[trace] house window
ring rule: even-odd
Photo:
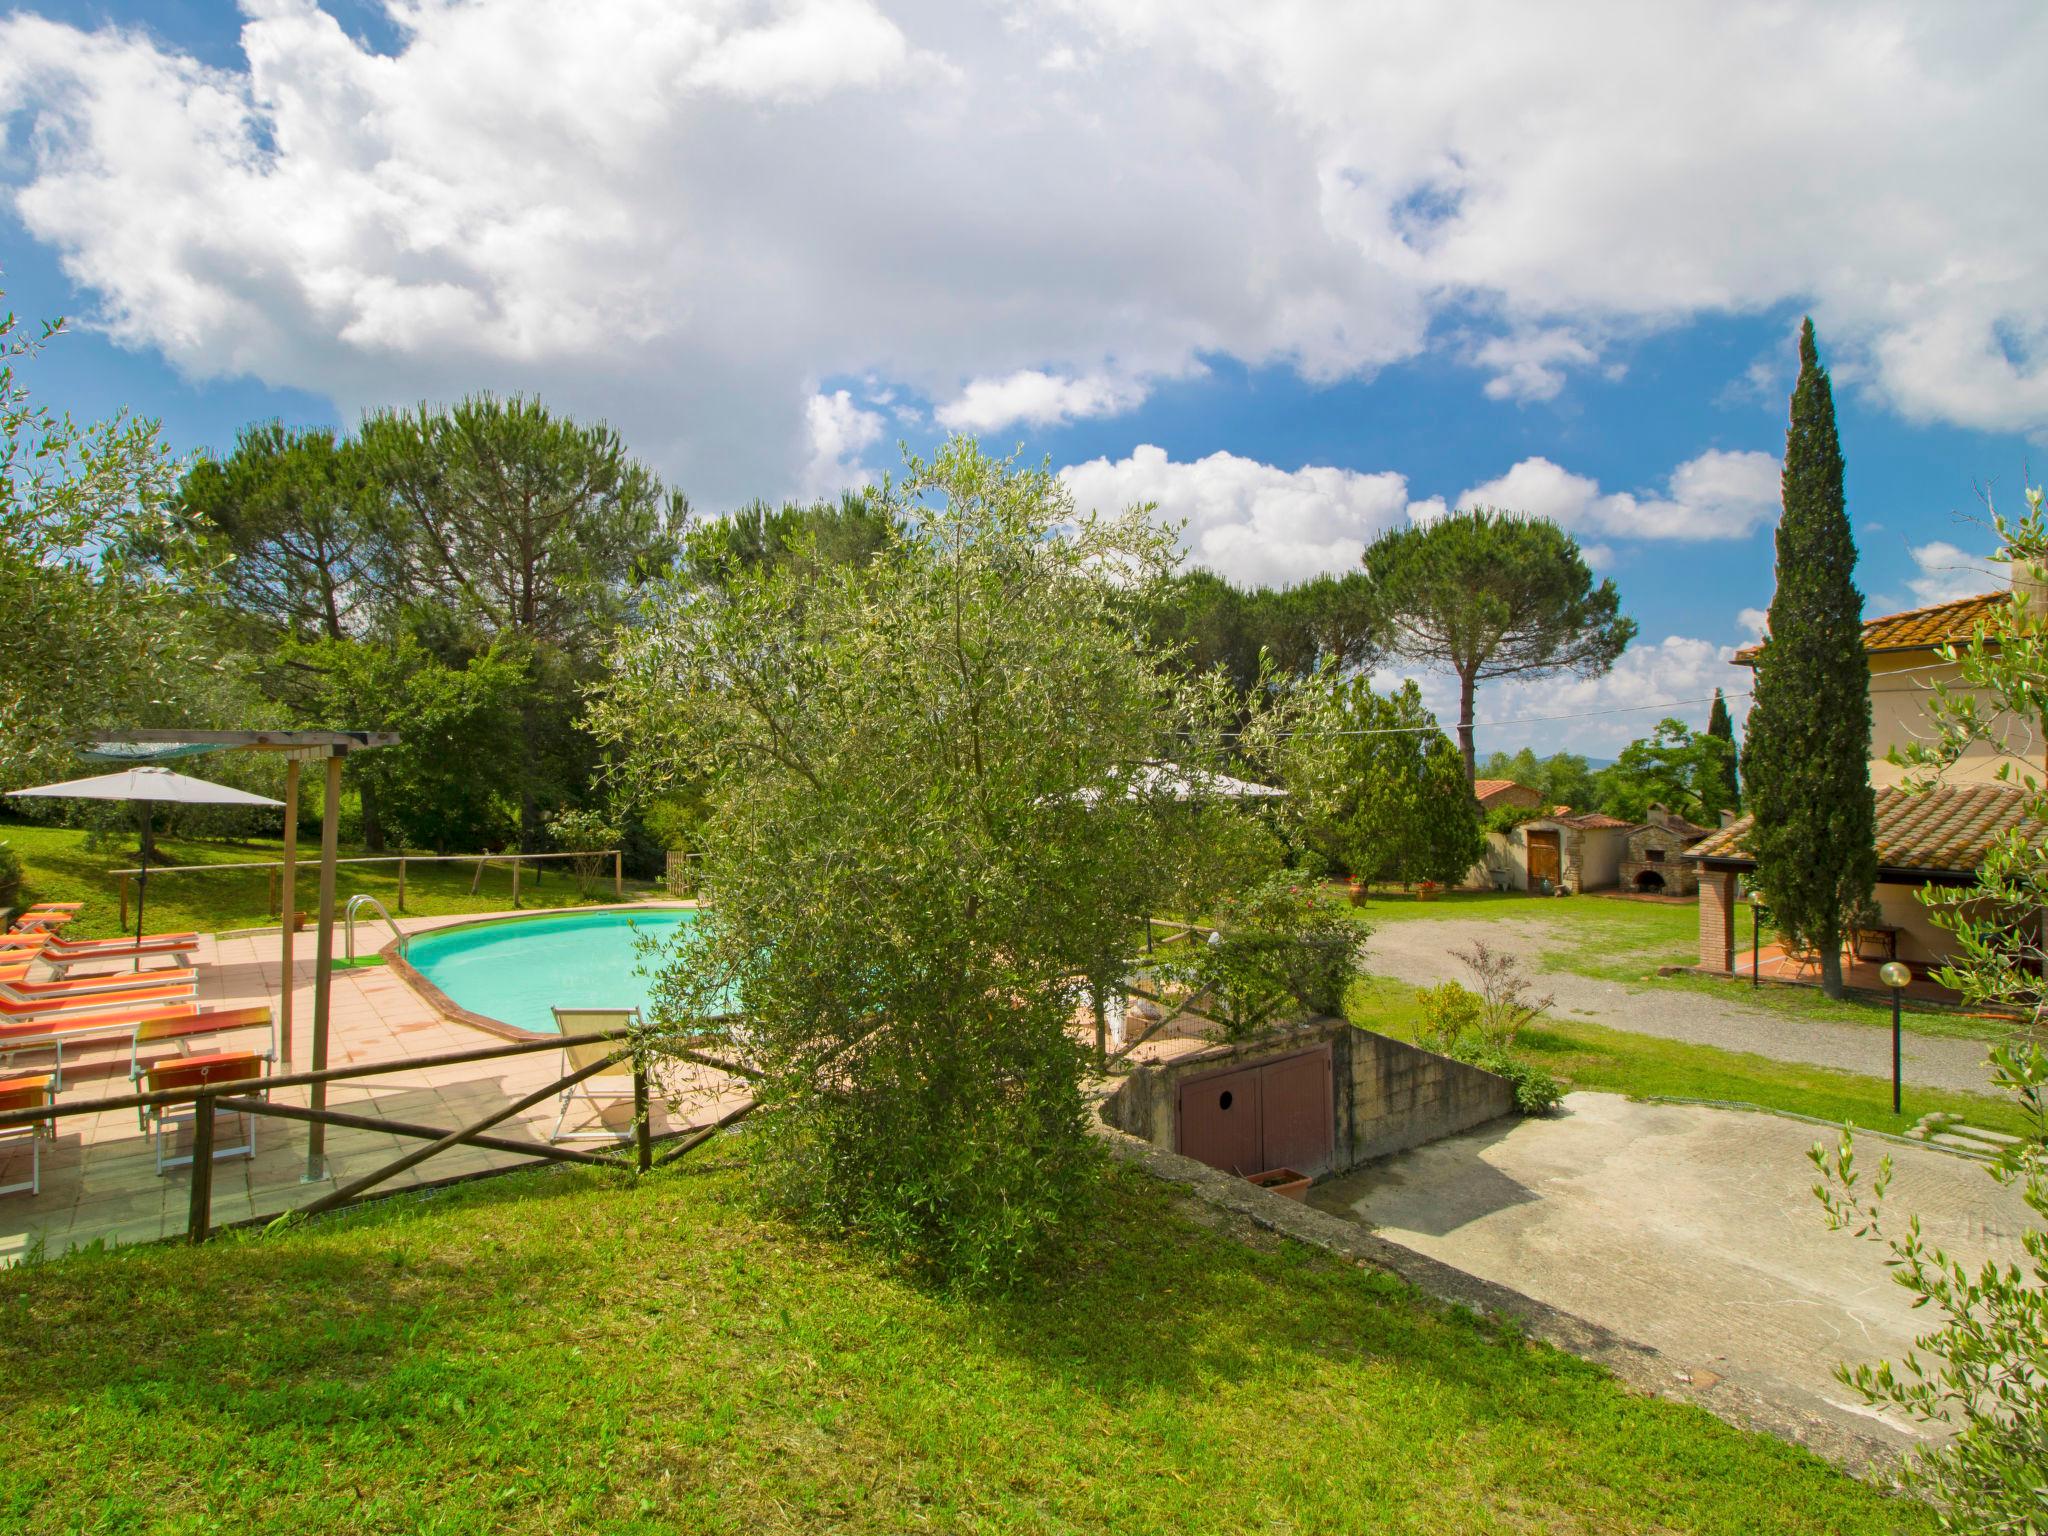
[[[1650,848],[1645,850],[1645,861],[1653,864],[1662,864],[1665,860],[1666,850],[1661,848]]]

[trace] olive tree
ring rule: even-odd
[[[96,726],[204,721],[236,687],[234,669],[222,665],[196,617],[191,597],[207,573],[197,543],[168,507],[176,470],[156,422],[125,414],[82,424],[36,400],[24,372],[62,323],[25,330],[11,313],[0,315],[0,648],[19,658],[45,658],[32,683],[0,692],[0,778],[18,783],[68,766],[77,743]]]
[[[1180,686],[1123,620],[1130,592],[1167,573],[1171,539],[1140,512],[1080,517],[1054,475],[990,458],[958,439],[884,489],[886,541],[869,561],[733,561],[699,548],[684,563],[728,570],[728,580],[656,588],[643,626],[622,644],[591,723],[631,764],[644,794],[684,780],[705,785],[700,875],[707,904],[659,978],[655,1044],[742,1054],[761,1075],[749,1147],[765,1191],[786,1209],[835,1230],[865,1233],[955,1285],[999,1284],[1031,1259],[1085,1189],[1093,1163],[1081,1096],[1089,996],[1137,951],[1141,917],[1155,901],[1208,902],[1213,893],[1172,889],[1187,869],[1217,867],[1180,854],[1234,837],[1234,810],[1154,803],[1157,759],[1192,752]],[[732,537],[714,524],[691,534],[699,542]]]
[[[1917,1220],[1898,1221],[1885,1210],[1890,1158],[1867,1183],[1856,1167],[1852,1135],[1811,1153],[1824,1181],[1815,1187],[1831,1223],[1885,1245],[1893,1277],[1933,1321],[1904,1362],[1840,1368],[1840,1377],[1871,1402],[1956,1431],[1948,1443],[1923,1451],[1906,1469],[1906,1480],[1934,1497],[1945,1529],[1984,1533],[2040,1530],[2048,1481],[2048,1116],[2048,1051],[2024,1037],[1990,1052],[1992,1083],[2015,1096],[2028,1132],[1987,1169],[1992,1178],[2018,1188],[2038,1223],[2020,1234],[2023,1263],[1988,1262],[1974,1273],[1924,1238]],[[2017,790],[2024,820],[1989,849],[1972,886],[1923,891],[1933,922],[1955,934],[1960,948],[1936,976],[1970,1003],[2019,1010],[2038,1028],[2048,1005],[2043,978],[2043,911],[2048,909],[2048,784],[2008,761],[1998,771]],[[2041,680],[2048,671],[2048,611],[2016,590],[1965,646],[1943,646],[1942,657],[1959,665],[1958,685],[1933,684],[1926,708],[1937,729],[1893,758],[1909,768],[1909,785],[1926,790],[1974,744],[2011,752],[2038,751],[2048,720]],[[2048,521],[2040,489],[2032,489],[2020,519],[1994,518],[2002,558],[2020,570],[2048,568]]]

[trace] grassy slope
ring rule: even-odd
[[[118,889],[107,870],[136,867],[137,848],[128,843],[88,851],[83,830],[0,823],[0,839],[12,844],[25,863],[22,905],[38,900],[83,900],[89,905],[66,932],[83,937],[112,936],[119,928]],[[263,870],[152,874],[146,923],[151,932],[216,931],[275,922],[266,909],[267,876]],[[410,863],[407,872],[407,915],[437,915],[505,910],[510,904],[510,868],[496,866],[485,872],[478,896],[468,894],[474,866]],[[175,864],[217,864],[276,860],[282,856],[279,840],[221,843],[171,839],[158,841],[159,860]],[[522,872],[521,905],[540,907],[573,905],[583,901],[566,860],[551,860],[537,887],[534,864]],[[337,874],[337,907],[358,892],[371,894],[396,913],[396,865],[343,866]],[[301,839],[301,862],[299,908],[310,913],[317,903],[317,840]],[[602,878],[591,883],[589,901],[613,901],[609,865]]]
[[[733,1170],[698,1170],[629,1186],[589,1174],[522,1176],[260,1240],[91,1255],[0,1277],[0,1518],[21,1528],[190,1531],[889,1531],[1886,1532],[1931,1530],[1931,1520],[1783,1444],[1736,1432],[1696,1410],[1631,1396],[1595,1368],[1423,1303],[1399,1282],[1287,1243],[1258,1252],[1193,1225],[1170,1194],[1127,1171],[1114,1176],[1087,1234],[1037,1293],[985,1304],[923,1294],[860,1252],[808,1240],[745,1213]]]

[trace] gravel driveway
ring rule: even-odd
[[[1422,986],[1446,980],[1473,981],[1469,968],[1452,954],[1477,940],[1521,958],[1540,990],[1554,994],[1556,1013],[1623,1030],[1887,1078],[1890,1073],[1890,1039],[1885,1029],[1836,1022],[1793,1019],[1748,1001],[1733,983],[1724,995],[1641,986],[1540,969],[1543,954],[1574,941],[1570,930],[1535,919],[1445,919],[1394,921],[1373,929],[1366,948],[1366,966],[1370,972]],[[1959,1091],[1990,1092],[1985,1043],[1969,1039],[1917,1035],[1904,1034],[1903,1067],[1908,1082]]]

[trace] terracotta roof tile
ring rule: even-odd
[[[2048,837],[2048,828],[2023,816],[2024,793],[2005,785],[1941,786],[1922,794],[1894,786],[1876,790],[1878,863],[1886,869],[1972,872],[1995,840],[2016,828],[2022,828],[2033,842]],[[1748,860],[1745,840],[1753,824],[1753,816],[1745,816],[1688,849],[1687,858]]]
[[[1928,649],[1950,642],[1961,644],[1969,641],[1977,624],[1990,622],[1996,610],[2009,600],[2009,591],[1997,591],[1864,620],[1863,643],[1867,653]],[[1737,649],[1733,659],[1739,664],[1752,664],[1763,650],[1760,642]]]
[[[1640,824],[1600,813],[1585,813],[1573,816],[1562,816],[1555,818],[1570,825],[1585,830],[1616,829],[1632,829]]]
[[[1511,779],[1484,778],[1473,781],[1473,792],[1475,799],[1483,806],[1494,798],[1518,791],[1527,796],[1540,799],[1536,790]]]

